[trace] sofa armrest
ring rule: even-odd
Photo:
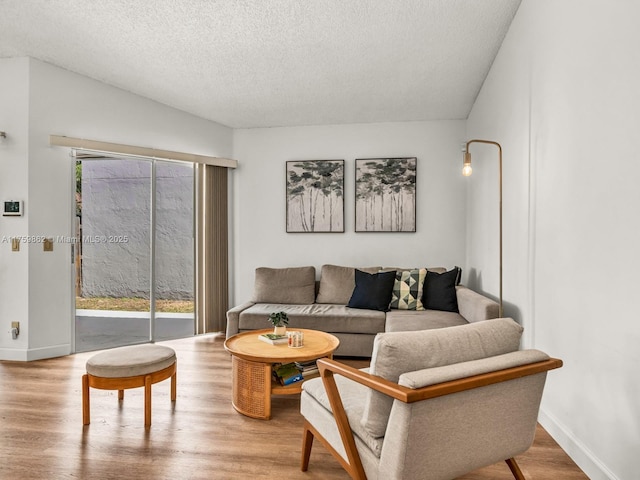
[[[226,315],[227,319],[226,332],[226,338],[228,338],[238,333],[239,333],[239,316],[241,312],[254,305],[255,305],[255,302],[249,301],[235,307],[229,310]]]
[[[492,300],[464,286],[460,285],[456,287],[456,291],[459,313],[470,323],[496,318],[499,316],[499,304]]]

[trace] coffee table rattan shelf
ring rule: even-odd
[[[272,380],[272,366],[276,363],[287,363],[297,361],[307,361],[325,357],[331,358],[333,353],[339,345],[338,338],[330,334],[320,331],[305,329],[295,329],[304,333],[304,346],[300,348],[289,348],[287,344],[277,345],[271,345],[262,341],[257,337],[261,334],[272,332],[271,328],[241,333],[228,338],[224,344],[225,349],[232,355],[233,397],[232,404],[236,411],[252,418],[267,419],[271,418],[271,394],[300,394],[302,381],[288,386],[279,385]]]

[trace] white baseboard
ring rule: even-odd
[[[570,432],[568,428],[547,412],[541,407],[538,418],[539,422],[544,428],[591,480],[620,480],[617,476],[612,473],[595,455]]]
[[[58,357],[68,355],[71,353],[71,344],[62,344],[64,345],[59,345],[30,349],[20,349],[0,348],[0,360],[19,361],[30,361]]]

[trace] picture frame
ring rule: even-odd
[[[286,233],[316,233],[320,232],[335,233],[344,233],[344,159],[338,160],[312,160],[286,161]]]
[[[399,157],[397,158],[371,158],[355,160],[355,232],[416,232],[416,201],[417,157]]]

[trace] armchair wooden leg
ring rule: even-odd
[[[511,471],[513,475],[516,480],[526,480],[517,463],[515,459],[516,458],[510,458],[506,460],[505,460]]]
[[[305,420],[304,428],[303,433],[302,454],[301,461],[301,471],[307,471],[309,463],[311,450],[312,448],[314,438],[313,434],[309,429],[307,425],[307,421]]]

